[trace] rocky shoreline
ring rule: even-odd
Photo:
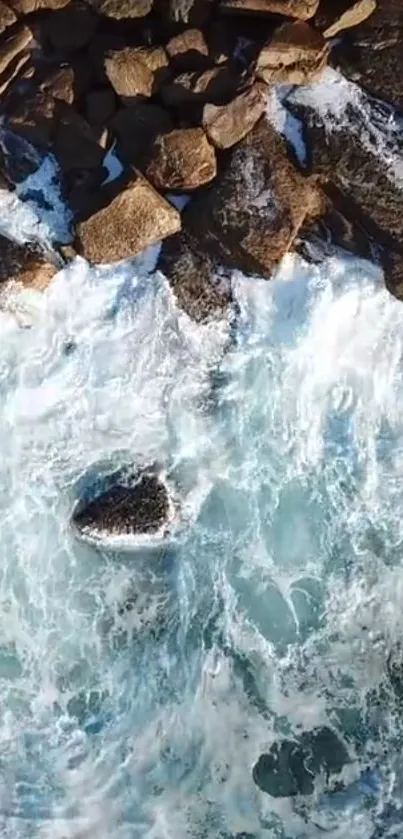
[[[43,290],[66,260],[78,253],[91,263],[112,263],[135,257],[151,244],[164,240],[158,266],[170,282],[180,307],[199,322],[223,313],[231,300],[230,275],[235,270],[270,278],[286,252],[302,249],[312,259],[312,242],[325,249],[329,244],[377,261],[384,270],[386,287],[403,299],[403,172],[401,52],[403,9],[397,0],[86,0],[0,0],[0,92],[1,98],[0,189],[13,190],[50,152],[57,161],[63,195],[72,215],[70,242],[54,242],[54,258],[1,237],[1,282],[12,280]],[[112,149],[124,167],[118,178],[108,182],[104,156]],[[290,119],[299,129],[305,151],[303,160],[285,127]],[[193,196],[181,214],[174,205],[171,194]],[[274,104],[280,90],[284,124],[281,128]]]

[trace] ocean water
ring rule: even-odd
[[[336,256],[315,267],[290,255],[273,282],[234,276],[235,310],[215,325],[197,326],[178,310],[164,277],[153,272],[151,254],[135,264],[91,270],[80,258],[58,275],[46,294],[11,295],[0,314],[0,835],[7,839],[313,839],[323,835],[361,839],[401,836],[400,805],[402,799],[401,710],[386,676],[386,661],[402,638],[403,308],[384,288],[380,272],[368,263]],[[88,477],[111,464],[160,461],[174,480],[181,506],[180,524],[165,545],[134,547],[121,552],[77,541],[69,525],[70,512]],[[295,736],[321,725],[328,725],[344,740],[350,757],[338,789],[318,775],[313,796],[275,800],[253,785],[252,766],[277,738]]]

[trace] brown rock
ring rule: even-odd
[[[263,48],[258,57],[256,71],[258,76],[268,84],[305,84],[313,81],[320,73],[324,67],[328,56],[329,48],[322,35],[303,20],[291,23],[285,23],[276,30],[269,43]]]
[[[209,104],[205,105],[203,112],[203,127],[210,141],[218,148],[225,149],[234,145],[244,138],[253,128],[265,111],[268,98],[268,87],[262,82],[256,82],[252,87],[238,96],[226,105],[220,106]]]
[[[105,87],[101,89],[90,91],[87,96],[86,101],[86,114],[89,124],[97,126],[103,125],[109,121],[115,113],[116,105],[116,99],[113,89]]]
[[[166,50],[170,59],[172,65],[176,71],[184,71],[203,70],[207,68],[209,64],[209,50],[204,35],[200,29],[188,29],[171,39],[166,46]]]
[[[180,215],[172,206],[161,197],[140,173],[133,172],[131,180],[125,184],[114,182],[111,201],[79,224],[77,228],[78,251],[89,261],[95,263],[111,263],[134,257],[150,245],[179,231],[181,224]],[[110,196],[105,188],[105,195]]]
[[[196,104],[200,105],[209,102],[216,104],[223,104],[235,95],[240,84],[239,78],[230,71],[228,67],[221,66],[202,72],[196,72],[180,74],[170,83],[163,86],[161,93],[162,99],[167,106],[176,106]]]
[[[259,14],[273,13],[304,20],[312,18],[315,14],[318,8],[320,0],[221,0],[220,8],[224,11],[235,13],[261,13]]]
[[[160,106],[148,103],[143,103],[136,106],[122,108],[116,113],[111,122],[111,130],[117,138],[117,153],[123,161],[133,164],[138,168],[142,169],[148,160],[151,148],[158,135],[170,132],[174,127],[170,113]]]
[[[217,175],[217,166],[214,148],[209,143],[204,132],[201,128],[175,130],[167,134],[161,135],[157,138],[151,152],[151,159],[145,170],[145,175],[157,189],[177,191],[191,191],[211,181]]]
[[[214,184],[214,188],[192,201],[183,214],[183,227],[199,238],[200,244],[209,255],[222,265],[254,274],[269,277],[285,253],[291,248],[300,228],[307,217],[320,214],[322,208],[317,187],[310,179],[302,176],[294,167],[288,157],[285,145],[264,116],[248,136],[233,149],[229,160]]]
[[[91,0],[91,6],[100,14],[118,20],[144,17],[150,13],[153,6],[154,0]]]
[[[6,30],[9,27],[15,23],[17,19],[15,14],[3,0],[1,0],[0,5],[0,34],[3,34]]]
[[[71,2],[68,6],[49,15],[44,23],[43,30],[45,34],[48,38],[53,49],[59,54],[72,52],[83,48],[91,39],[95,32],[99,22],[99,19],[88,6],[77,3]]]
[[[55,98],[59,99],[71,105],[75,99],[75,75],[73,67],[69,66],[64,66],[53,70],[49,74],[42,82],[40,86],[40,90]]]
[[[343,31],[356,26],[364,22],[376,9],[377,0],[340,0],[322,0],[314,23],[322,30],[324,38],[333,38]]]
[[[36,251],[0,235],[0,283],[3,284],[13,281],[25,286],[41,291],[47,288],[54,275],[56,274],[58,269],[52,264],[48,262],[40,251]]]
[[[3,94],[6,89],[8,89],[11,84],[15,79],[19,78],[30,63],[31,57],[31,53],[28,49],[22,52],[17,54],[14,59],[10,62],[4,71],[0,76],[0,94]]]
[[[62,8],[68,4],[71,0],[8,0],[8,5],[10,6],[17,16],[22,17],[33,12],[46,9],[51,10],[56,10]]]
[[[157,267],[168,280],[175,296],[179,307],[183,310],[196,322],[208,321],[221,316],[228,310],[231,300],[230,282],[224,271],[214,262],[207,252],[204,252],[190,236],[183,232],[167,239],[163,244],[159,261]]]
[[[127,47],[111,52],[105,59],[105,72],[114,90],[124,101],[129,102],[141,98],[151,97],[158,87],[161,81],[166,75],[166,70],[169,62],[165,50],[161,47],[150,48],[144,47]]]
[[[41,149],[46,150],[50,147],[54,133],[56,100],[51,96],[44,92],[39,92],[35,95],[21,97],[15,102],[11,111],[7,116],[7,127],[15,133],[23,137],[35,146]]]
[[[3,74],[7,68],[19,54],[24,53],[31,42],[33,37],[30,28],[24,25],[18,25],[18,27],[13,29],[11,33],[7,34],[0,46],[0,74]]]

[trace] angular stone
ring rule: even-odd
[[[46,260],[40,251],[31,249],[26,245],[22,245],[14,241],[3,236],[0,236],[0,283],[3,284],[12,281],[27,287],[33,288],[39,291],[45,290],[58,270],[55,266]]]
[[[316,26],[321,29],[325,38],[334,38],[341,32],[356,26],[362,23],[375,11],[377,4],[377,0],[340,0],[322,0],[315,21]]]
[[[22,17],[36,11],[45,10],[57,10],[67,5],[71,0],[8,0],[8,5],[10,6],[17,16]]]
[[[151,151],[150,160],[145,169],[145,175],[157,189],[176,191],[191,191],[210,182],[217,175],[217,165],[215,151],[208,141],[202,128],[190,129],[178,129],[166,134],[160,135],[155,141]]]
[[[111,263],[134,257],[150,245],[178,232],[181,226],[180,214],[173,207],[161,197],[140,173],[133,172],[131,180],[127,183],[112,182],[110,193],[106,187],[103,194],[111,197],[110,201],[78,224],[77,229],[78,251],[91,263]]]
[[[31,29],[27,26],[23,25],[19,25],[18,28],[14,29],[11,33],[6,35],[0,46],[0,74],[3,74],[6,69],[19,54],[24,52],[31,42],[33,37]]]
[[[117,137],[117,151],[122,160],[132,164],[141,169],[146,164],[153,144],[158,135],[170,132],[173,128],[173,122],[169,112],[160,106],[148,103],[144,103],[134,106],[121,108],[115,115],[110,123],[113,134]]]
[[[268,99],[268,87],[262,82],[256,82],[246,91],[235,98],[226,105],[220,106],[210,104],[204,105],[202,124],[209,139],[217,148],[224,149],[229,148],[242,140],[253,128],[265,111]]]
[[[257,60],[256,72],[259,77],[268,84],[306,84],[314,81],[321,72],[326,64],[329,48],[322,35],[303,20],[291,23],[285,23],[277,29],[267,45],[261,51]]]
[[[91,536],[154,534],[169,524],[170,512],[170,505],[168,491],[164,482],[151,467],[133,475],[122,470],[109,478],[111,486],[91,500],[79,503],[73,512],[72,523],[81,534]]]
[[[1,0],[0,5],[0,34],[2,35],[7,29],[9,27],[15,23],[17,19],[15,14],[11,8],[7,4]]]
[[[289,17],[305,20],[312,18],[315,14],[318,8],[320,0],[221,0],[220,7],[222,11],[237,13],[241,13],[280,14]]]
[[[101,15],[112,18],[116,20],[121,20],[133,18],[139,18],[144,17],[150,13],[153,7],[154,0],[91,0],[92,7]]]
[[[101,166],[104,155],[104,151],[92,129],[84,119],[70,106],[58,100],[55,107],[55,121],[53,141],[53,150],[64,173],[76,169],[95,169]]]
[[[89,42],[93,36],[99,23],[99,19],[88,6],[77,3],[71,2],[68,6],[49,15],[44,23],[43,30],[49,40],[52,47],[58,54],[62,54],[76,51],[85,47]]]
[[[165,50],[161,47],[128,47],[112,52],[105,58],[104,64],[106,74],[115,91],[125,103],[141,98],[147,98],[152,96],[159,86],[162,80],[166,78],[166,73],[169,62]]]
[[[35,146],[45,150],[49,149],[54,134],[56,100],[51,96],[44,92],[39,92],[32,96],[28,96],[20,97],[7,115],[7,127],[13,132],[23,137]]]
[[[163,86],[161,93],[164,103],[169,106],[176,106],[196,104],[200,105],[209,102],[216,104],[223,104],[236,94],[240,79],[232,73],[228,68],[219,66],[203,72],[182,73],[169,84]]]
[[[171,39],[166,46],[166,51],[173,67],[177,72],[186,71],[203,70],[207,68],[209,64],[209,50],[203,32],[199,29],[188,29]]]
[[[40,90],[57,99],[60,99],[68,104],[72,105],[75,99],[76,92],[75,87],[76,82],[74,69],[70,66],[64,66],[51,71],[47,77],[41,83]]]
[[[178,306],[184,311],[196,322],[205,322],[226,314],[231,302],[230,279],[209,255],[185,231],[167,239],[163,244],[157,268],[168,280],[177,301]]]

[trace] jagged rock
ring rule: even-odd
[[[246,138],[233,149],[229,159],[214,183],[214,188],[194,199],[183,213],[183,224],[200,242],[201,247],[219,264],[253,274],[270,277],[277,264],[291,247],[305,219],[322,214],[322,201],[315,183],[300,174],[289,160],[285,145],[264,116]]]
[[[154,0],[90,0],[93,8],[101,15],[119,20],[144,17],[150,13],[153,7]]]
[[[41,252],[31,249],[26,245],[22,245],[3,236],[0,236],[0,281],[1,285],[12,281],[27,287],[33,288],[39,291],[46,289],[58,269],[52,264],[46,260]]]
[[[45,10],[57,10],[67,5],[71,0],[8,0],[8,4],[19,18],[36,11]]]
[[[76,96],[76,81],[74,69],[70,66],[65,66],[52,70],[49,74],[40,84],[40,90],[57,99],[60,99],[68,104],[72,105]]]
[[[115,115],[111,122],[111,128],[117,139],[117,151],[122,160],[142,169],[148,160],[149,154],[154,142],[158,135],[170,132],[174,128],[172,119],[168,111],[158,105],[146,103],[135,106],[121,108]]]
[[[400,0],[382,0],[367,20],[347,33],[343,42],[332,51],[332,63],[339,67],[345,76],[354,81],[371,94],[394,104],[403,111],[403,59],[401,46],[403,37],[403,7]]]
[[[318,8],[320,0],[221,0],[220,7],[223,11],[235,13],[273,13],[304,20],[312,18],[315,14]]]
[[[239,78],[231,72],[229,68],[220,66],[202,72],[193,72],[180,74],[170,83],[163,86],[161,93],[164,103],[168,106],[177,106],[208,103],[223,104],[236,94],[239,83]]]
[[[157,269],[161,271],[168,280],[177,300],[178,306],[188,314],[195,322],[204,322],[221,316],[227,311],[231,301],[230,279],[225,273],[203,249],[199,247],[197,242],[184,232],[167,239],[163,245]]]
[[[15,23],[17,19],[15,14],[11,8],[7,4],[1,0],[0,5],[0,35],[2,35],[9,27]]]
[[[209,50],[203,32],[199,29],[188,29],[171,39],[166,46],[166,50],[172,65],[176,71],[194,71],[206,69],[209,65]]]
[[[86,100],[86,114],[88,121],[91,125],[100,126],[105,124],[111,119],[115,112],[116,108],[116,98],[112,88],[104,88],[90,91],[87,95]]]
[[[76,51],[82,49],[90,41],[94,34],[99,23],[99,18],[93,12],[89,6],[74,2],[70,2],[70,4],[61,10],[51,13],[44,22],[43,29],[44,35],[48,38],[51,45],[54,50],[58,55]]]
[[[72,522],[78,532],[86,536],[150,535],[163,531],[167,532],[170,521],[170,501],[167,486],[153,467],[132,473],[122,470],[109,478],[109,488],[91,500],[79,503],[73,511]]]
[[[263,47],[258,57],[256,69],[257,76],[268,84],[304,84],[314,81],[326,64],[329,51],[329,47],[321,34],[303,20],[291,23],[285,23],[277,29],[267,45]]]
[[[33,37],[31,29],[27,26],[22,24],[14,28],[11,32],[6,34],[0,45],[0,75],[4,73],[10,64],[15,60],[17,56],[25,51],[32,41]]]
[[[147,98],[152,96],[166,76],[169,61],[165,50],[161,47],[127,47],[111,52],[105,59],[104,64],[106,74],[112,86],[123,102],[130,102],[140,98]]]
[[[325,38],[334,38],[341,32],[356,26],[363,22],[376,10],[377,0],[340,0],[322,0],[315,21],[316,26],[322,31]]]
[[[167,134],[158,136],[152,148],[149,162],[145,169],[145,175],[157,189],[176,191],[191,191],[211,181],[217,175],[217,165],[215,151],[208,141],[202,128],[177,129]]]
[[[103,206],[77,224],[77,250],[91,263],[111,263],[134,257],[150,245],[179,231],[181,224],[180,216],[173,206],[163,199],[140,173],[133,171],[131,179],[127,182],[115,182],[102,190],[105,198]],[[102,198],[101,193],[97,198]]]
[[[202,125],[209,139],[217,148],[224,149],[231,147],[240,141],[251,131],[266,109],[268,97],[268,87],[262,82],[257,82],[226,105],[220,106],[209,104],[205,105],[203,112]]]

